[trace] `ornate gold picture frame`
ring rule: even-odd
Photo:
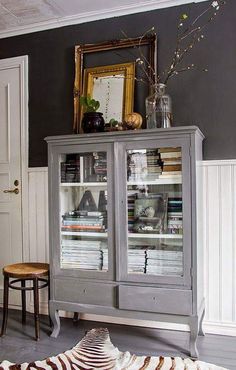
[[[92,97],[100,102],[99,111],[103,113],[103,118],[107,124],[112,118],[119,122],[123,121],[126,114],[130,113],[133,109],[134,91],[135,63],[124,63],[122,64],[118,64],[105,66],[86,68],[84,71],[83,95]],[[83,110],[81,109],[80,119],[82,119]]]
[[[83,94],[84,82],[84,59],[87,54],[103,52],[129,48],[132,49],[139,48],[146,45],[148,48],[148,60],[151,67],[150,72],[151,74],[151,70],[157,71],[156,53],[157,45],[157,39],[155,34],[149,35],[135,38],[131,38],[118,40],[113,40],[108,42],[104,42],[96,44],[91,44],[79,45],[75,46],[75,70],[74,93],[74,112],[73,133],[82,133],[80,122],[81,122],[81,110],[79,102],[79,97]]]

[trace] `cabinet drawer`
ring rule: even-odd
[[[55,300],[66,302],[70,302],[84,304],[90,304],[95,305],[108,306],[113,307],[115,304],[115,287],[111,285],[103,283],[99,283],[81,282],[76,279],[69,279],[63,280],[59,279],[55,279],[54,284],[54,294]]]
[[[188,290],[167,289],[147,287],[127,286],[119,286],[119,308],[122,309],[141,311],[160,313],[179,314],[184,315],[188,315],[192,313],[192,292]]]

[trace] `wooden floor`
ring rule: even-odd
[[[9,317],[6,336],[0,339],[0,361],[6,359],[12,362],[20,363],[43,359],[48,356],[55,355],[73,347],[85,334],[90,329],[97,327],[107,327],[110,333],[111,340],[114,345],[118,347],[120,351],[130,351],[131,353],[151,355],[178,356],[186,357],[188,346],[188,333],[177,331],[172,331],[144,328],[95,322],[87,321],[80,321],[74,325],[72,319],[61,319],[61,331],[58,338],[50,338],[50,329],[48,325],[48,317],[44,316],[41,317],[41,338],[39,342],[34,341],[34,330],[33,315],[27,314],[27,324],[23,326],[20,321],[20,312],[12,310],[9,313]],[[236,337],[232,337],[212,335],[208,335],[198,338],[198,347],[200,356],[200,360],[223,366],[231,370],[236,370]],[[2,313],[0,311],[0,321],[2,317]]]

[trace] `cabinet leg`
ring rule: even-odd
[[[50,306],[50,317],[52,321],[53,326],[53,330],[51,334],[51,338],[52,337],[56,338],[58,335],[60,331],[60,319],[58,310],[56,309],[51,305]]]
[[[197,349],[197,345],[196,344],[199,330],[199,326],[198,317],[196,316],[191,316],[189,321],[190,333],[190,340],[189,344],[190,350],[190,356],[195,359],[198,358],[199,354]]]
[[[203,320],[205,315],[205,307],[202,313],[199,325],[199,333],[197,333],[201,336],[205,336],[205,333],[203,329],[203,325],[201,324],[203,324]]]

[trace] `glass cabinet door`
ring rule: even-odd
[[[105,149],[95,151],[73,152],[65,154],[60,154],[59,162],[59,176],[60,230],[60,269],[68,272],[72,270],[89,275],[93,272],[102,273],[108,273],[109,269],[109,263],[108,240],[111,240],[111,234],[108,229],[112,223],[108,219],[108,213],[107,209],[108,203],[109,188],[108,183],[108,153]]]
[[[184,212],[183,181],[183,157],[187,155],[183,153],[183,148],[181,145],[169,146],[161,146],[155,145],[145,148],[145,145],[138,144],[131,149],[126,149],[125,153],[126,169],[126,209],[127,231],[127,247],[126,275],[129,280],[137,280],[137,274],[139,280],[160,281],[167,281],[180,282],[184,276],[184,267],[188,261],[188,256],[184,256],[184,230],[183,226]],[[189,157],[184,159],[189,163]],[[188,197],[189,191],[184,196]],[[188,237],[186,233],[186,242]]]

